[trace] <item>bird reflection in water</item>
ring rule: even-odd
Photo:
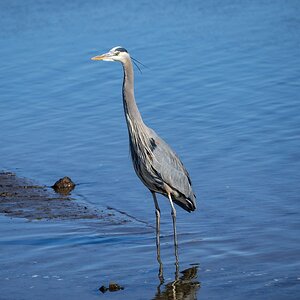
[[[180,272],[183,275],[178,278],[177,279],[175,275],[175,280],[166,284],[162,287],[161,282],[157,288],[156,296],[152,299],[159,300],[180,300],[197,299],[197,292],[200,287],[200,283],[197,279],[197,273],[198,269],[197,265]]]
[[[159,265],[158,277],[159,279],[159,284],[157,288],[157,292],[154,299],[161,300],[170,300],[168,299],[177,300],[197,299],[196,295],[198,290],[200,287],[200,283],[197,279],[198,266],[196,265],[183,271],[179,271],[178,246],[177,244],[174,244],[175,254],[175,280],[164,285],[163,264],[161,259],[160,250],[160,241],[159,236],[156,236],[157,258]],[[179,273],[183,274],[179,278]]]

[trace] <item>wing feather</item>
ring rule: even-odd
[[[195,197],[192,188],[191,180],[188,172],[181,161],[177,155],[166,142],[155,133],[155,131],[148,127],[149,132],[151,149],[153,153],[152,167],[154,168],[157,173],[159,173],[164,182],[192,201],[193,202],[195,201]]]

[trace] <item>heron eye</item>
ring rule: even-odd
[[[116,51],[115,54],[117,56],[121,53],[118,51]]]

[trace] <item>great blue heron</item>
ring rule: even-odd
[[[124,73],[123,86],[122,92],[124,109],[129,135],[129,141],[131,156],[136,174],[152,194],[155,206],[156,214],[156,239],[157,245],[159,245],[160,227],[160,210],[156,196],[156,193],[162,194],[168,198],[171,206],[172,212],[173,228],[175,249],[177,249],[176,218],[176,212],[173,202],[189,212],[196,210],[195,196],[192,189],[192,184],[188,173],[183,164],[175,153],[165,141],[161,138],[150,128],[145,125],[142,118],[135,101],[134,90],[134,75],[132,61],[128,51],[122,47],[118,46],[113,48],[107,53],[93,57],[92,60],[115,61],[122,63]]]

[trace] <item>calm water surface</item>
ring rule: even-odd
[[[18,175],[34,179],[41,184],[51,185],[60,177],[67,175],[79,184],[72,195],[103,211],[109,206],[133,216],[132,221],[122,225],[104,225],[97,221],[31,221],[0,216],[0,299],[155,299],[300,299],[300,206],[299,202],[300,188],[300,55],[300,1],[174,1],[170,2],[160,1],[14,1],[0,2],[0,93],[0,168],[15,171]],[[122,70],[119,64],[91,62],[90,57],[104,52],[117,45],[122,45],[147,66],[142,73],[136,72],[136,98],[145,122],[168,141],[180,156],[191,174],[198,203],[198,210],[190,215],[178,208],[179,255],[180,271],[188,269],[202,286],[197,286],[186,280],[183,293],[176,296],[168,284],[174,280],[175,265],[170,209],[165,198],[159,197],[162,211],[162,258],[164,267],[165,283],[159,287],[154,228],[155,216],[151,195],[135,176],[129,157],[128,140],[121,99]],[[125,287],[123,291],[101,294],[97,288],[113,280]]]

